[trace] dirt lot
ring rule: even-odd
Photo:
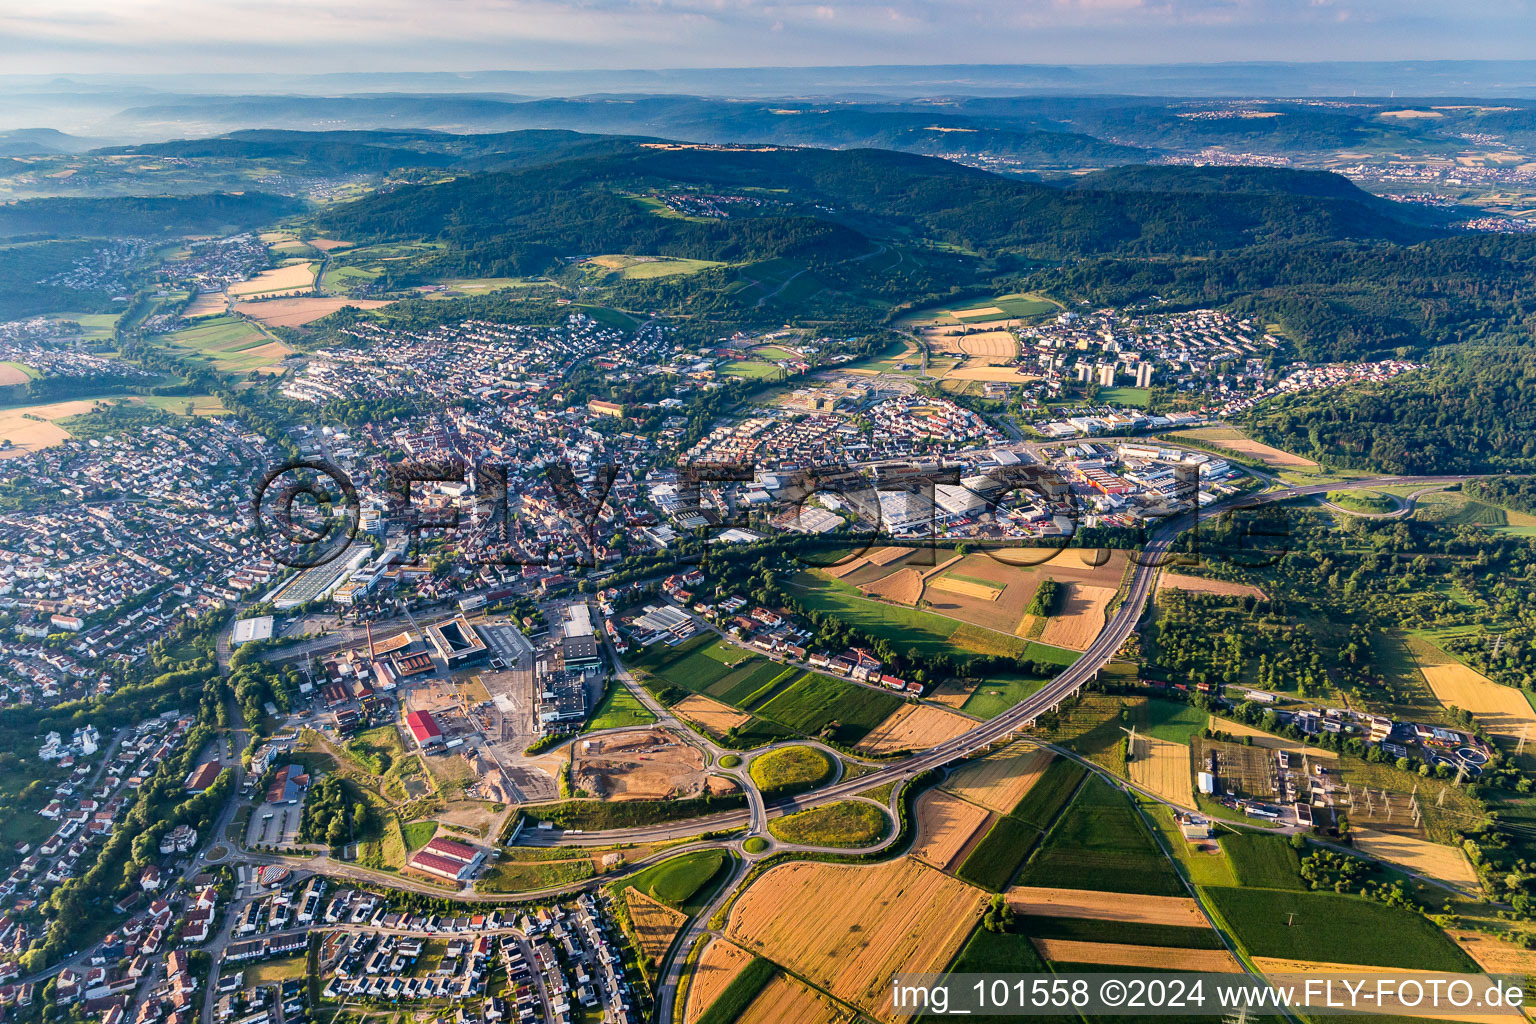
[[[1103,629],[1105,621],[1105,608],[1117,591],[1113,588],[1069,582],[1061,599],[1060,610],[1050,617],[1040,638],[1042,643],[1074,650],[1085,650]]]
[[[1204,927],[1209,924],[1192,898],[1104,892],[1089,890],[1034,887],[1013,887],[1006,894],[1008,903],[1020,913],[1035,916],[1064,917],[1152,924]]]
[[[1441,703],[1458,707],[1471,712],[1485,729],[1494,736],[1515,745],[1528,726],[1536,724],[1536,714],[1519,690],[1496,683],[1426,643],[1411,641],[1410,646],[1421,671],[1435,696]],[[1531,737],[1536,737],[1536,729],[1532,729]]]
[[[1361,828],[1353,831],[1355,845],[1368,854],[1404,867],[1434,879],[1462,886],[1477,885],[1477,875],[1461,849],[1432,843],[1426,840]]]
[[[231,296],[242,297],[284,293],[312,288],[314,284],[314,264],[300,263],[284,267],[271,269],[261,272],[256,278],[230,286],[227,291]]]
[[[795,862],[770,868],[743,893],[734,906],[726,929],[729,937],[796,972],[846,1002],[886,1020],[895,1020],[887,1004],[890,977],[897,972],[935,972],[944,968],[975,924],[983,893],[909,857],[876,865],[858,866]]]
[[[974,721],[948,711],[928,705],[916,704],[904,704],[877,726],[857,746],[858,750],[876,754],[890,753],[902,750],[925,750],[963,733],[976,725]]]
[[[1033,943],[1047,960],[1067,963],[1100,964],[1130,967],[1165,968],[1176,964],[1179,970],[1218,973],[1238,973],[1243,969],[1232,954],[1224,950],[1190,949],[1034,938]]]
[[[984,834],[994,817],[985,809],[938,790],[930,790],[920,797],[916,806],[918,834],[910,855],[944,871],[962,862],[974,844]]]
[[[753,959],[753,955],[723,938],[713,938],[703,952],[695,967],[689,987],[683,1024],[692,1024],[724,990],[742,969]]]
[[[701,695],[690,695],[672,707],[672,711],[681,718],[694,723],[717,735],[725,735],[731,728],[743,725],[751,720],[751,716],[723,703]]]
[[[736,1024],[826,1024],[851,1018],[852,1014],[840,1008],[825,996],[793,978],[780,973],[770,981],[738,1017]]]
[[[574,786],[595,797],[620,800],[681,798],[701,795],[707,786],[730,786],[725,779],[710,780],[705,776],[703,754],[667,730],[652,729],[639,732],[624,733],[577,741],[572,776]]]
[[[1054,755],[1048,750],[1020,742],[979,760],[969,762],[946,781],[941,788],[971,802],[999,813],[1009,813],[1044,771]]]
[[[1159,796],[1192,810],[1196,806],[1192,787],[1191,752],[1188,746],[1147,735],[1137,735],[1135,755],[1128,765],[1132,781]]]
[[[674,938],[687,920],[687,915],[662,904],[633,889],[628,889],[625,896],[631,920],[642,954],[659,960],[664,957]]]
[[[336,297],[303,297],[236,303],[235,310],[267,325],[286,326],[301,326],[335,312],[345,306],[352,306],[363,309],[373,309],[388,305],[385,300],[359,300]]]
[[[1257,587],[1234,582],[1210,579],[1165,572],[1159,577],[1158,590],[1171,589],[1226,596],[1252,596],[1261,600],[1266,599],[1266,595]]]

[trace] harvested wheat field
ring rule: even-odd
[[[924,585],[923,575],[912,568],[903,568],[880,579],[864,585],[859,588],[865,596],[911,607],[916,605],[922,596]]]
[[[976,722],[947,710],[923,704],[904,704],[873,729],[854,749],[875,754],[885,754],[903,750],[926,750],[976,727]]]
[[[1208,927],[1209,923],[1192,898],[1105,892],[1090,890],[1016,886],[1007,891],[1006,900],[1018,913],[1035,916],[1060,917],[1194,927]]]
[[[1272,957],[1252,957],[1254,966],[1271,980],[1290,975],[1290,983],[1301,983],[1325,974],[1335,985],[1366,986],[1372,991],[1382,975],[1436,977],[1443,976],[1444,972],[1430,970],[1394,967],[1389,970],[1381,967]],[[1373,1013],[1392,1015],[1382,1019],[1396,1019],[1420,1017],[1440,1021],[1456,1021],[1471,1024],[1505,1024],[1523,1019],[1518,1013],[1510,1011],[1499,1013],[1487,1011],[1458,1012],[1453,1009],[1435,1009],[1422,1005],[1404,1005],[1396,995],[1388,991],[1373,1006]]]
[[[1004,591],[1004,586],[975,580],[970,580],[946,574],[935,578],[929,582],[930,589],[988,601],[995,601]]]
[[[0,410],[0,440],[10,440],[15,447],[0,452],[0,458],[18,457],[68,440],[72,435],[64,428],[52,422],[89,412],[96,404],[89,400],[74,400],[49,404]]]
[[[870,564],[882,566],[888,565],[903,558],[917,550],[911,547],[887,546],[871,552],[867,557]]]
[[[1017,358],[1018,350],[1017,340],[1010,331],[987,331],[972,333],[961,337],[958,344],[960,351],[978,362],[993,365],[1011,364]]]
[[[950,677],[928,694],[929,699],[950,708],[958,710],[966,703],[979,684],[979,680],[964,680]]]
[[[938,790],[929,790],[920,797],[916,805],[917,825],[917,838],[911,850],[911,855],[941,870],[948,870],[951,865],[960,863],[983,834],[994,816],[985,809]]]
[[[227,291],[231,296],[241,297],[272,294],[311,289],[314,284],[314,265],[309,263],[300,263],[262,271],[256,278],[230,286]]]
[[[1232,954],[1224,950],[1217,950],[1146,946],[1053,939],[1033,938],[1032,942],[1046,960],[1061,963],[1099,964],[1131,967],[1164,968],[1195,972],[1238,973],[1243,969]]]
[[[942,784],[941,788],[968,801],[1002,814],[1009,814],[1038,779],[1054,756],[1050,750],[1027,744],[1016,743],[1002,750],[966,764]]]
[[[236,311],[268,325],[281,326],[301,326],[319,319],[347,306],[363,309],[379,308],[391,304],[384,300],[357,300],[338,297],[302,297],[238,303],[234,307]]]
[[[1005,315],[1005,311],[999,307],[990,305],[975,308],[951,310],[947,311],[949,315],[958,319],[964,319],[983,316],[996,316],[1000,317]]]
[[[1182,435],[1221,448],[1258,459],[1270,468],[1316,467],[1317,463],[1302,457],[1241,436],[1235,436],[1235,431],[1222,428],[1198,428],[1180,433]]]
[[[328,252],[351,247],[354,243],[326,238],[313,238],[308,240],[307,244],[314,248],[324,252]]]
[[[841,579],[870,564],[869,558],[861,556],[856,556],[840,564],[820,567],[820,571],[835,579]]]
[[[1046,575],[1062,583],[1079,582],[1100,586],[1118,587],[1125,573],[1128,557],[1125,551],[1116,549],[1082,548],[1068,548],[1010,547],[993,550],[982,556],[993,559],[1010,568],[1037,568]]]
[[[1297,756],[1304,755],[1310,758],[1328,761],[1336,761],[1338,757],[1336,753],[1269,734],[1262,730],[1213,715],[1209,727],[1216,732],[1229,734],[1241,743],[1246,736],[1253,736],[1252,745],[1272,750],[1284,750]]]
[[[31,378],[27,372],[18,366],[0,362],[0,387],[12,386],[26,383]]]
[[[227,303],[225,295],[221,292],[199,292],[182,312],[182,316],[188,319],[219,314],[225,312]]]
[[[1105,609],[1116,592],[1115,588],[1088,585],[1079,583],[1067,583],[1064,587],[1065,592],[1060,599],[1060,610],[1050,617],[1040,638],[1042,643],[1073,650],[1084,651],[1103,629],[1106,620]]]
[[[865,867],[822,863],[790,863],[768,869],[740,896],[730,914],[727,936],[790,969],[843,1001],[888,1020],[895,1020],[886,1007],[889,978],[898,972],[937,972],[947,965],[977,921],[984,893],[906,856],[890,862]]]
[[[1465,887],[1477,885],[1477,875],[1462,849],[1438,844],[1414,837],[1380,832],[1364,828],[1352,830],[1355,845],[1368,854],[1401,866],[1409,870],[1446,883]]]
[[[824,995],[794,978],[779,973],[763,988],[736,1020],[736,1024],[827,1024],[851,1018],[852,1014],[841,1009]]]
[[[718,735],[724,735],[732,728],[744,725],[751,720],[751,716],[732,707],[705,696],[696,694],[686,697],[670,709],[680,717]]]
[[[668,907],[633,889],[628,889],[625,894],[625,898],[633,928],[641,953],[648,958],[653,957],[659,961],[664,958],[674,939],[687,920],[687,916],[681,912]]]
[[[1164,572],[1159,578],[1157,590],[1171,589],[1224,596],[1251,596],[1261,600],[1267,599],[1265,593],[1259,588],[1246,584]]]
[[[1472,713],[1480,724],[1492,735],[1511,744],[1517,743],[1528,726],[1536,722],[1536,714],[1520,690],[1498,684],[1426,643],[1410,639],[1409,644],[1421,671],[1434,695],[1442,704],[1453,705]]]
[[[1507,941],[1478,932],[1452,929],[1446,932],[1481,968],[1490,973],[1536,974],[1536,950],[1527,950]]]
[[[1134,756],[1128,766],[1131,780],[1155,795],[1190,809],[1196,808],[1192,783],[1191,751],[1188,746],[1143,734],[1136,736]]]
[[[744,967],[754,959],[753,955],[723,938],[712,938],[694,967],[688,990],[683,1024],[692,1024],[715,1000]]]

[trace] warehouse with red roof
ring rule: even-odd
[[[439,744],[444,740],[441,730],[430,713],[423,711],[410,711],[406,717],[406,725],[418,747],[425,748]]]

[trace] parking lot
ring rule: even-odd
[[[263,803],[253,810],[247,829],[246,846],[251,847],[258,845],[288,845],[297,843],[302,812],[301,804],[286,805],[282,806]]]

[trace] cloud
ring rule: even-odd
[[[1532,53],[1536,24],[1524,0],[1490,0],[1459,7],[1432,0],[1009,0],[572,0],[54,0],[0,9],[0,66],[13,73],[110,72],[388,70],[723,67],[838,64],[1179,62],[1209,60],[1521,57]]]

